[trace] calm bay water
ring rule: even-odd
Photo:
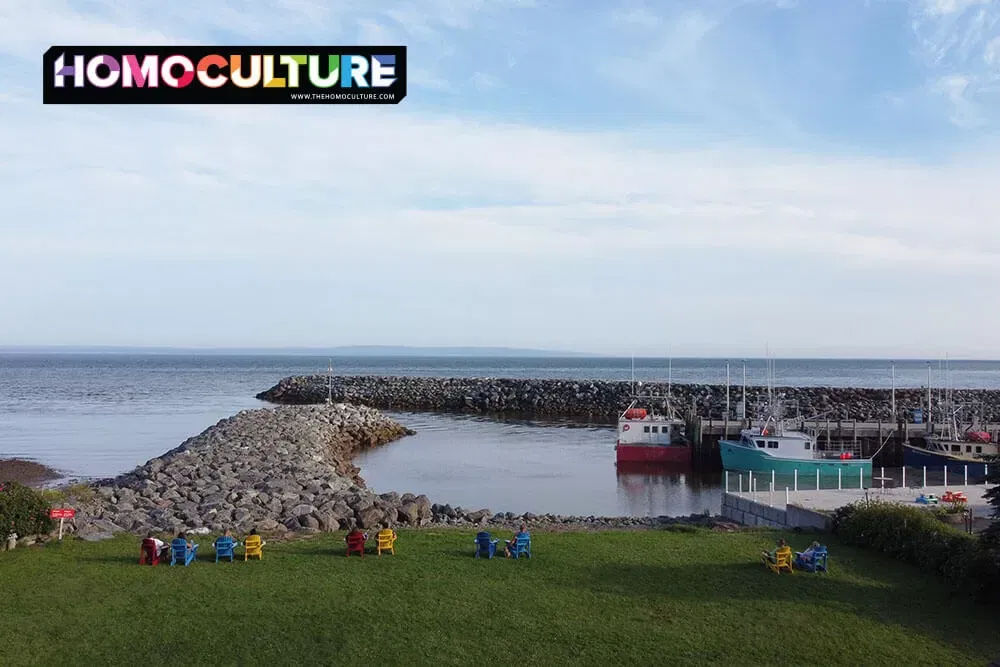
[[[327,358],[301,356],[0,354],[0,456],[37,460],[74,477],[111,477],[157,456],[238,410],[268,406],[252,397],[287,375],[326,372]],[[359,458],[362,474],[372,489],[423,492],[436,501],[492,510],[611,515],[683,514],[718,509],[718,479],[688,474],[617,473],[614,465],[612,428],[574,428],[553,424],[499,422],[481,418],[402,413],[393,415],[419,433]],[[359,357],[334,359],[335,372],[347,374],[520,377],[625,380],[631,376],[628,359],[404,358]],[[777,360],[778,384],[809,386],[890,386],[888,361]],[[1000,388],[1000,362],[950,362],[953,387]],[[677,382],[725,382],[725,361],[683,358],[672,363],[672,379]],[[925,385],[927,362],[896,362],[897,387]],[[667,379],[667,360],[636,359],[635,378],[650,381]],[[748,361],[749,382],[763,383],[764,361]],[[742,362],[731,363],[732,379],[742,381]],[[942,381],[933,363],[934,385]]]

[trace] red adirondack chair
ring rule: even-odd
[[[139,564],[142,565],[148,564],[154,566],[159,563],[159,556],[157,547],[155,541],[149,538],[147,538],[142,540],[141,547]]]
[[[366,536],[361,533],[349,533],[346,538],[347,546],[345,556],[349,557],[352,552],[358,552],[363,559],[364,553],[364,549],[366,541]]]

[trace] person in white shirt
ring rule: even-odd
[[[152,540],[154,544],[157,551],[157,556],[162,558],[166,556],[169,546],[162,541],[157,538],[155,538],[152,532],[147,534],[147,539]]]

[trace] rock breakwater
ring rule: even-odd
[[[439,525],[511,529],[523,522],[536,529],[569,530],[644,529],[682,524],[729,528],[725,522],[705,515],[643,518],[517,514],[432,503],[425,495],[391,492],[379,494],[367,489],[351,460],[357,452],[389,443],[413,432],[372,408],[341,403],[248,410],[223,420],[170,451],[117,478],[101,480],[82,490],[73,486],[70,505],[78,510],[75,518],[67,523],[68,530],[87,540],[107,539],[117,533],[176,532],[185,531],[195,535],[214,533],[230,528],[243,535],[253,527],[264,533],[281,534],[364,528]]]
[[[397,521],[401,513],[409,524],[431,519],[431,503],[426,497],[407,494],[386,499],[366,489],[351,458],[359,451],[391,442],[413,432],[369,407],[336,404],[319,406],[284,406],[274,409],[247,410],[221,421],[172,450],[119,477],[95,483],[93,497],[80,505],[74,525],[81,527],[81,534],[102,537],[119,532],[171,531],[214,532],[227,528],[244,532],[253,527],[266,531],[307,529],[330,530],[357,525],[368,528],[385,521]]]
[[[412,377],[405,376],[334,376],[332,380],[333,399],[385,409],[453,412],[578,419],[612,424],[631,399],[630,382],[532,379]],[[803,416],[823,415],[831,419],[855,419],[861,421],[891,421],[891,390],[863,388],[777,387],[776,395],[794,415],[795,410]],[[259,399],[279,404],[312,404],[325,402],[328,394],[328,378],[324,375],[288,377],[257,395]],[[700,416],[722,419],[726,403],[726,385],[673,384],[670,390],[675,408],[686,411],[693,408]],[[983,420],[1000,423],[1000,390],[957,390],[953,392],[956,403],[979,406]],[[926,389],[896,389],[896,401],[899,411],[926,406]],[[747,411],[755,415],[757,407],[766,403],[766,387],[747,387]],[[642,392],[664,395],[668,389],[665,383],[643,383]],[[734,410],[741,399],[742,387],[730,387],[730,403]]]

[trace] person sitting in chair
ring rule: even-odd
[[[362,531],[359,527],[355,526],[347,535],[344,541],[349,543],[352,539],[358,539],[359,534],[363,538],[363,542],[368,540],[368,534]]]
[[[239,545],[239,542],[232,536],[231,529],[227,528],[224,532],[224,535],[217,539],[214,544],[214,548],[218,549],[220,541],[229,542],[227,541],[232,540],[234,547]]]
[[[252,528],[248,536],[259,536],[256,528]],[[266,545],[266,542],[262,537],[260,541],[260,546],[262,547]],[[227,530],[225,535],[229,536],[231,532]]]
[[[787,546],[784,539],[778,539],[776,546],[771,552],[765,551],[761,552],[761,557],[762,561],[771,563],[773,564],[777,562],[777,552]]]
[[[531,539],[527,528],[526,524],[522,523],[519,528],[519,532],[513,535],[511,539],[505,541],[505,555],[508,559],[512,556],[513,550],[516,546],[517,541],[519,537]]]
[[[146,539],[151,540],[155,546],[157,557],[161,559],[169,557],[169,552],[170,546],[154,536],[153,532],[148,532],[146,538]]]
[[[819,542],[814,541],[804,552],[796,552],[795,557],[795,563],[797,567],[804,569],[812,564],[815,551],[821,546]]]

